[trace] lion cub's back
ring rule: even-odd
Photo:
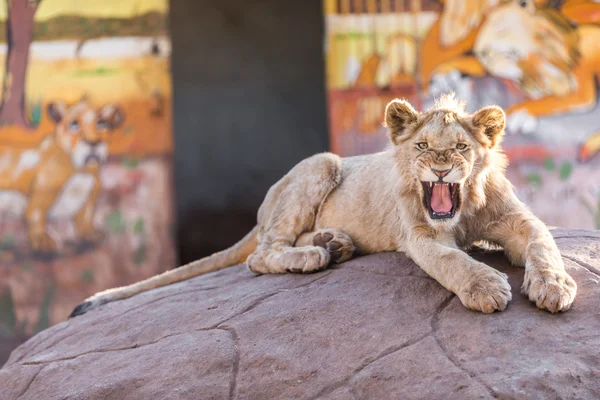
[[[394,170],[393,159],[388,152],[346,158],[342,159],[342,182],[327,198],[318,213],[316,224],[316,229],[325,228],[339,228],[351,236],[359,253],[369,253],[385,251],[394,251],[398,249],[398,242],[402,237],[400,222],[397,206],[398,197],[393,195],[398,177]]]

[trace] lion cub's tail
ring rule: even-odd
[[[193,277],[222,269],[245,262],[247,258],[256,248],[258,244],[258,226],[255,226],[245,237],[231,247],[222,251],[201,259],[127,286],[110,289],[96,294],[89,298],[74,309],[69,318],[84,314],[88,311],[101,305],[113,301],[128,298],[140,293],[156,288],[165,286],[192,278]]]

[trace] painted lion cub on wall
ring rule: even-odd
[[[301,162],[270,188],[258,213],[258,224],[245,238],[229,249],[179,268],[134,284],[96,294],[74,309],[72,316],[79,315],[98,305],[246,261],[250,270],[256,273],[314,272],[347,260],[355,253],[362,254],[390,251],[404,252],[441,285],[456,294],[466,307],[487,313],[505,309],[511,298],[511,289],[506,275],[472,258],[464,251],[479,240],[501,245],[513,265],[526,267],[522,291],[540,308],[555,312],[569,310],[576,293],[576,284],[566,272],[558,249],[548,229],[515,196],[512,186],[504,175],[506,160],[499,148],[505,125],[505,113],[497,106],[484,107],[471,116],[452,94],[437,100],[432,108],[420,114],[406,101],[394,100],[386,106],[385,121],[391,143],[386,151],[375,154],[344,158],[328,153],[315,155]]]
[[[73,218],[80,239],[94,243],[104,236],[93,227],[93,215],[96,202],[101,189],[99,172],[108,155],[107,134],[123,122],[125,116],[116,105],[108,105],[96,110],[85,101],[81,101],[69,107],[62,102],[50,103],[47,108],[49,116],[56,124],[55,133],[47,138],[35,149],[14,149],[3,154],[0,170],[0,211],[19,215],[24,214],[27,224],[30,247],[35,252],[50,253],[56,250],[56,244],[47,231],[47,223],[49,219]]]

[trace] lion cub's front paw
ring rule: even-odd
[[[43,253],[48,252],[55,252],[57,247],[55,241],[48,234],[44,232],[39,232],[41,233],[30,234],[30,242],[32,250],[35,252]]]
[[[494,269],[488,267],[484,270],[478,272],[474,278],[457,293],[457,294],[464,306],[470,309],[487,313],[491,313],[497,310],[502,311],[505,309],[508,303],[512,298],[511,289],[506,275]]]
[[[541,309],[545,309],[551,312],[567,311],[571,306],[574,300],[577,290],[577,286],[574,280],[564,271],[547,269],[543,270],[534,268],[526,270],[524,280],[522,287],[522,292],[528,295],[530,301],[535,302],[537,307]]]

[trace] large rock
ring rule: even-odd
[[[578,283],[578,296],[571,311],[555,315],[537,309],[519,291],[524,269],[510,267],[501,254],[474,254],[479,259],[509,274],[514,297],[506,311],[487,315],[466,310],[457,298],[431,279],[402,254],[387,253],[359,258],[328,271],[310,275],[254,276],[241,265],[117,302],[47,329],[16,349],[0,373],[1,399],[236,399],[469,399],[473,398],[534,399],[600,399],[600,232],[555,230],[554,234],[570,273]]]

